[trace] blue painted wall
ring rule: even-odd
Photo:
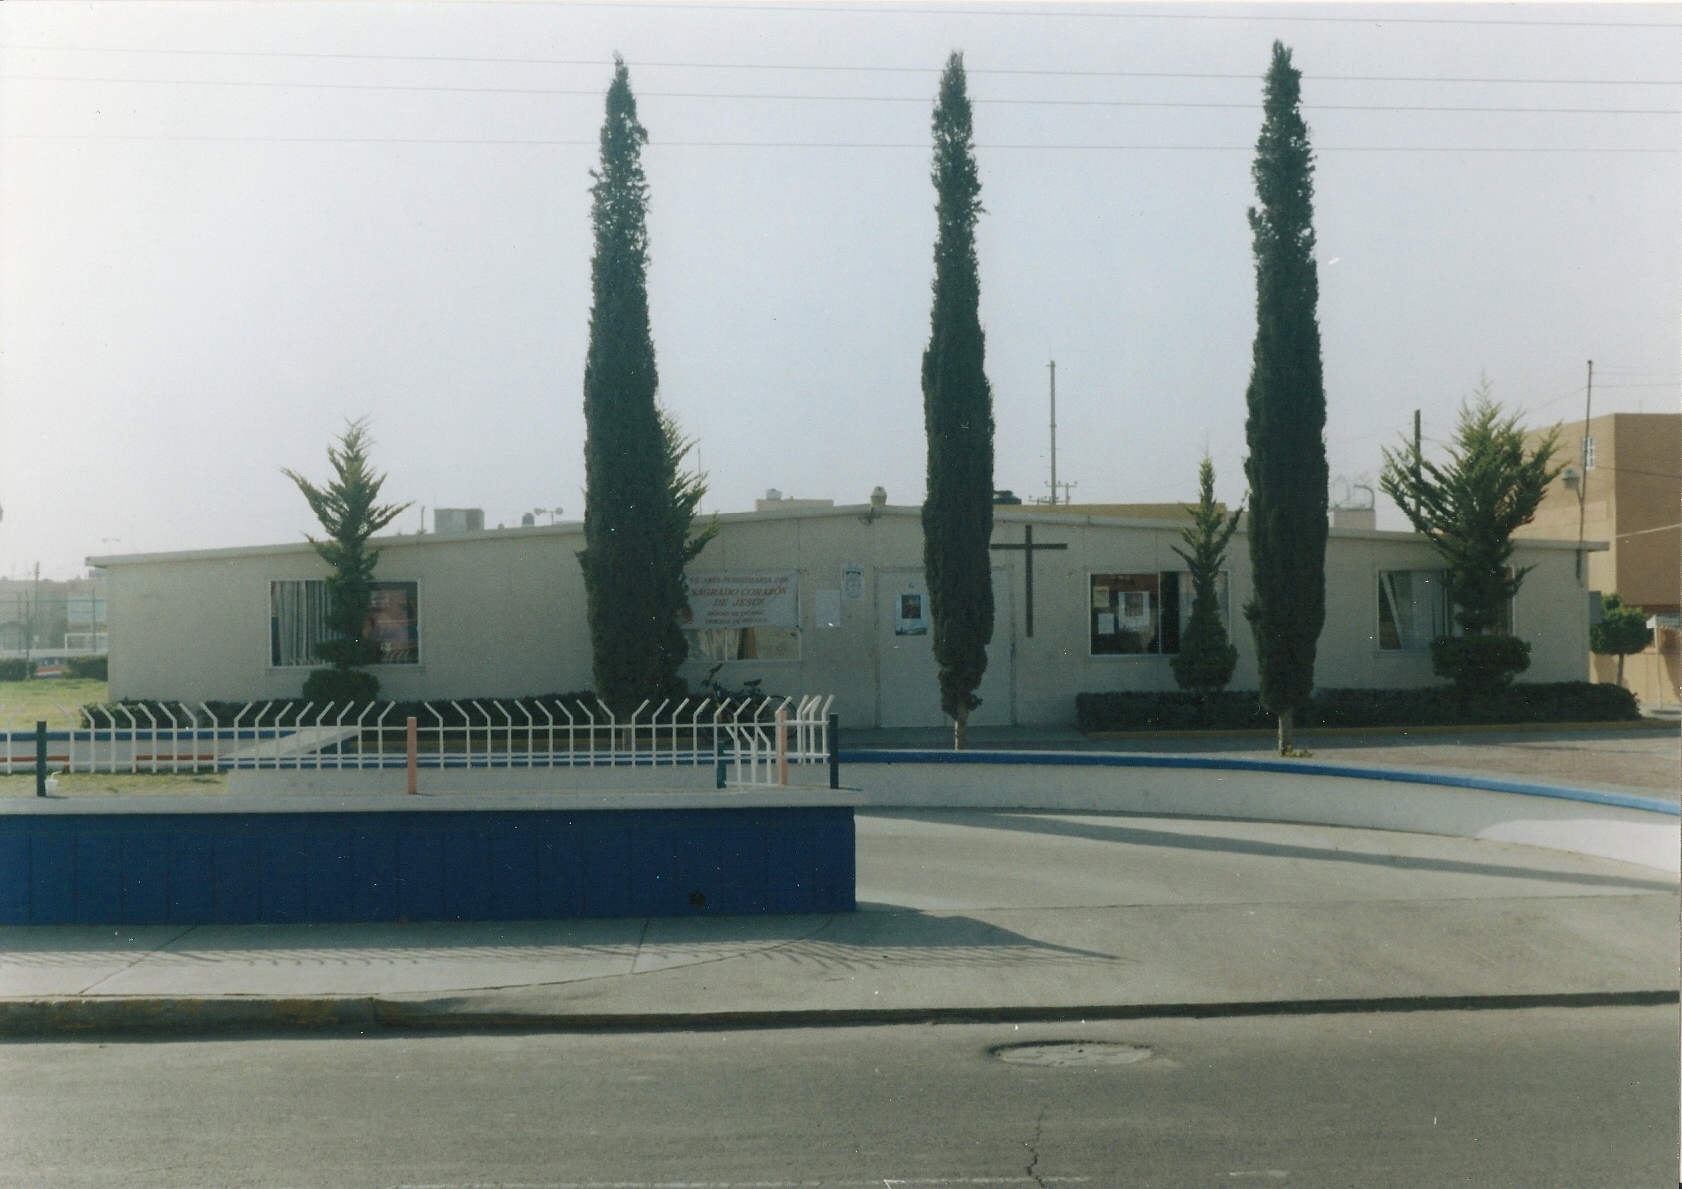
[[[0,924],[173,924],[535,919],[839,912],[855,909],[855,846],[851,807],[783,807],[760,809],[541,811],[9,815],[0,817]]]

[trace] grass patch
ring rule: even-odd
[[[54,773],[58,782],[57,795],[64,796],[221,794],[227,791],[227,774],[222,772],[183,773],[178,774],[122,773],[118,774]],[[36,793],[34,773],[0,776],[0,796],[32,796]]]
[[[7,719],[12,719],[12,730],[32,730],[34,722],[45,719],[51,729],[66,729],[70,724],[65,717],[86,702],[105,702],[109,698],[107,681],[65,677],[0,682],[0,729],[4,729]]]

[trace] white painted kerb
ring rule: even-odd
[[[1112,767],[1025,763],[992,764],[900,763],[845,763],[842,777],[847,786],[860,789],[866,808],[981,808],[1076,812],[1115,812],[1231,818],[1385,829],[1521,843],[1631,862],[1673,873],[1682,872],[1682,825],[1676,817],[1639,809],[1515,793],[1333,775],[1197,768]]]

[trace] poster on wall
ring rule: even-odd
[[[814,609],[814,617],[818,627],[837,628],[841,625],[841,590],[819,590],[815,592]]]
[[[798,627],[795,571],[772,572],[718,572],[688,575],[687,580],[691,622],[687,626],[697,630],[717,630],[768,627]]]
[[[846,563],[841,568],[841,598],[847,601],[861,601],[864,595],[864,567],[859,563]]]
[[[926,612],[926,595],[922,593],[900,593],[895,600],[894,632],[896,636],[926,635],[928,631]]]

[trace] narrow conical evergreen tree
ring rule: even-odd
[[[682,569],[705,542],[688,538],[690,520],[703,490],[700,479],[678,471],[685,446],[655,401],[658,383],[647,296],[647,185],[639,153],[648,136],[638,121],[625,63],[617,57],[600,138],[600,169],[592,172],[594,247],[590,333],[584,380],[586,495],[582,563],[596,692],[616,711],[632,710],[644,697],[658,701],[681,691],[678,669],[687,646],[679,624],[686,600]]]
[[[955,748],[966,746],[968,716],[981,703],[976,693],[985,671],[994,618],[989,545],[992,530],[993,426],[991,392],[984,370],[984,338],[979,319],[979,280],[974,231],[982,207],[962,54],[954,51],[943,74],[933,115],[934,159],[932,178],[937,190],[937,233],[930,342],[923,359],[922,384],[927,442],[927,489],[922,514],[925,565],[942,710],[953,719]]]
[[[1324,562],[1327,533],[1327,467],[1323,435],[1326,411],[1316,307],[1318,292],[1312,221],[1312,153],[1300,108],[1300,72],[1292,67],[1290,51],[1275,41],[1265,87],[1264,120],[1252,169],[1260,206],[1249,211],[1256,275],[1257,328],[1248,397],[1246,473],[1251,493],[1247,529],[1255,594],[1245,609],[1256,641],[1262,704],[1277,716],[1279,752],[1291,753],[1294,711],[1311,695],[1317,642],[1324,620]]]

